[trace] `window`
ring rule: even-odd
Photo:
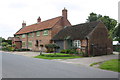
[[[48,30],[44,30],[43,35],[46,36],[48,35]]]
[[[39,43],[37,39],[36,42],[35,46],[36,46],[37,48]]]
[[[19,37],[19,35],[14,36],[17,37]]]
[[[28,33],[28,37],[31,37],[31,33]]]
[[[32,33],[32,37],[34,37],[34,33]]]
[[[36,32],[36,36],[40,36],[40,32],[38,32],[40,31]]]
[[[81,48],[81,41],[79,40],[74,40],[73,43],[74,46],[78,48]]]
[[[31,47],[32,47],[32,41],[28,41],[28,46]]]
[[[25,42],[23,40],[22,45],[22,47],[25,47]]]
[[[22,38],[25,38],[27,36],[24,34],[23,33]]]

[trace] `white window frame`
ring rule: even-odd
[[[73,42],[73,46],[79,48],[81,48],[81,41],[79,40],[74,40]]]
[[[22,38],[25,38],[27,36],[24,34],[22,34]]]
[[[33,32],[31,36],[34,37],[34,33]]]
[[[44,36],[47,36],[49,34],[48,31],[49,30],[44,30],[43,33]]]
[[[37,33],[36,31],[36,36],[40,36],[40,31],[38,31]]]
[[[32,41],[28,41],[28,47],[32,47]]]

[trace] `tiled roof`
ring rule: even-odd
[[[29,33],[35,31],[47,29],[54,27],[54,25],[63,17],[61,16],[51,19],[38,23],[31,25],[25,27],[20,29],[19,31],[15,33],[15,35],[20,34]]]
[[[95,21],[93,22],[80,24],[71,26],[69,26],[63,29],[51,39],[54,40],[58,40],[71,39],[69,40],[81,39],[81,40],[85,38],[85,37],[89,35],[89,34],[97,25],[100,21]]]

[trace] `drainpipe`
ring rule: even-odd
[[[86,38],[87,42],[87,53],[89,57],[90,55],[90,51],[89,46],[88,42],[89,44],[89,40],[87,36]]]
[[[26,34],[26,38],[27,50],[28,48],[28,34]]]

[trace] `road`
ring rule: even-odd
[[[118,78],[118,73],[116,72],[108,71],[95,68],[83,66],[84,65],[78,65],[65,63],[54,61],[41,59],[25,57],[25,56],[18,55],[7,53],[2,53],[2,77],[5,78]]]

